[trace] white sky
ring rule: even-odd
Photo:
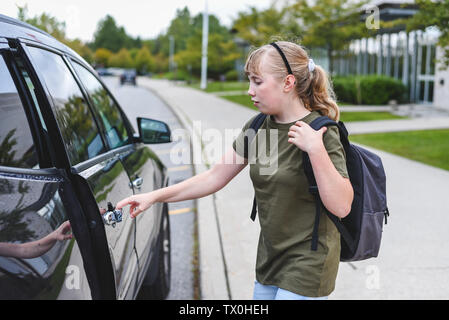
[[[176,9],[181,9],[187,6],[193,17],[204,10],[206,0],[125,0],[119,1],[111,0],[0,0],[0,13],[17,19],[17,5],[22,6],[27,3],[28,9],[28,15],[32,17],[45,12],[55,17],[60,21],[66,21],[66,36],[71,39],[78,38],[84,41],[91,41],[99,20],[110,14],[119,26],[123,26],[128,34],[134,37],[139,36],[143,39],[153,38],[167,29],[171,20],[176,16]],[[237,11],[248,11],[249,6],[254,6],[259,9],[267,9],[274,0],[208,0],[209,14],[214,14],[219,18],[221,23],[229,27],[233,19],[237,17]]]

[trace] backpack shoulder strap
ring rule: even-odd
[[[254,129],[256,131],[260,128],[265,119],[266,119],[267,115],[262,113],[259,113],[253,121],[250,126],[250,128]]]
[[[267,115],[263,114],[264,113],[259,113],[254,119],[248,129],[253,129],[256,133],[265,120]],[[245,135],[244,140],[244,157],[247,158],[248,158],[248,152],[249,140],[247,135]]]
[[[312,234],[312,238],[311,249],[315,251],[317,250],[318,240],[318,230],[321,204],[322,204],[310,160],[307,153],[303,151],[303,168],[309,184],[309,192],[314,196],[316,208],[316,213],[314,226]],[[310,125],[314,130],[318,130],[325,126],[337,126],[340,136],[340,140],[346,150],[349,146],[349,142],[347,129],[341,121],[338,123],[326,116],[321,116],[312,121]],[[337,217],[325,209],[325,211],[328,216],[334,223],[348,246],[353,247],[354,242],[351,236],[345,227]]]
[[[313,173],[312,167],[307,153],[303,151],[303,165],[305,173],[309,183],[309,190],[311,193],[315,193],[317,187],[316,186],[316,182]],[[326,116],[320,116],[312,121],[312,122],[308,125],[315,130],[319,130],[320,129],[324,126],[335,126],[339,127],[338,123],[337,123]]]
[[[326,116],[321,116],[311,121],[310,125],[314,130],[318,130],[325,126],[335,126],[337,127],[339,131],[340,139],[345,149],[346,150],[349,145],[348,132],[343,122],[339,121],[338,123],[335,121]]]
[[[348,133],[342,121],[338,122],[338,123],[331,119],[326,116],[322,116],[315,119],[310,123],[310,128],[311,126],[314,130],[318,130],[325,126],[335,126],[338,128],[340,136],[340,140],[342,143],[344,149],[347,150],[349,148],[349,144]],[[307,153],[303,151],[303,165],[305,173],[309,183],[309,192],[313,193],[317,187],[309,157]]]
[[[265,120],[267,115],[263,114],[264,113],[259,113],[254,119],[251,124],[249,128],[249,129],[253,129],[256,133]],[[253,222],[254,221],[257,213],[257,206],[256,197],[254,196],[253,204],[250,218]],[[244,154],[245,158],[248,158],[248,152],[249,140],[247,135],[245,135],[244,140]]]

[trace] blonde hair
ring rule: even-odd
[[[313,71],[309,71],[309,57],[305,49],[301,46],[292,42],[282,41],[275,42],[285,55],[296,81],[295,90],[298,96],[302,101],[306,109],[310,111],[317,111],[322,115],[326,116],[338,122],[340,116],[340,112],[335,100],[335,96],[328,76],[324,69],[316,65]],[[280,79],[284,79],[288,74],[287,68],[278,51],[272,46],[268,44],[261,47],[252,49],[249,54],[244,69],[246,74],[253,73],[261,76],[260,67],[262,60],[266,55],[270,57],[270,63],[266,65],[270,68],[271,74]]]

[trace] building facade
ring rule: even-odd
[[[430,27],[423,31],[406,32],[405,26],[398,26],[388,29],[378,29],[374,37],[353,40],[346,51],[337,53],[334,59],[334,75],[360,75],[375,74],[393,77],[403,82],[407,89],[409,101],[413,103],[430,104],[443,108],[449,109],[449,69],[437,61],[442,54],[443,50],[437,46],[439,32],[435,27]],[[410,17],[416,13],[418,9],[411,1],[391,1],[375,1],[368,5],[362,17],[366,22],[367,28],[376,27],[372,19],[378,19],[382,21],[392,21],[398,19]]]

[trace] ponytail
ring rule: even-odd
[[[319,66],[315,66],[315,69],[310,73],[311,79],[307,92],[307,96],[304,100],[306,108],[311,111],[316,110],[322,115],[327,116],[333,120],[338,121],[340,116],[340,112],[338,106],[335,101],[335,95],[332,88],[329,78],[326,72]]]

